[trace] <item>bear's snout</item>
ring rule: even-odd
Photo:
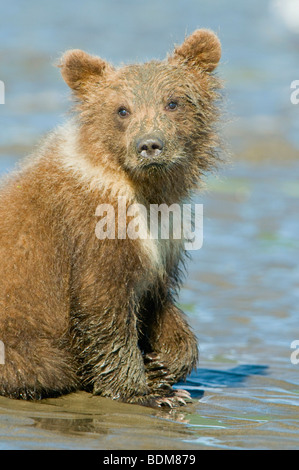
[[[149,157],[147,158],[158,157],[162,152],[164,147],[164,143],[162,139],[160,137],[153,135],[149,135],[151,136],[146,136],[137,140],[136,144],[136,148],[138,155],[140,155],[143,157]]]

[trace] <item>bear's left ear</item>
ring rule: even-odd
[[[96,56],[92,56],[81,50],[76,49],[67,51],[62,57],[58,65],[61,69],[61,73],[63,78],[70,88],[79,93],[83,91],[84,85],[93,78],[97,79],[103,76],[106,70],[111,68],[108,63]]]
[[[221,56],[221,45],[219,39],[212,31],[204,29],[198,29],[186,39],[181,46],[176,47],[174,53],[169,59],[170,62],[177,61],[183,62],[187,65],[209,72],[212,72],[217,66]]]

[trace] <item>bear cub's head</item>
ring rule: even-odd
[[[76,102],[77,119],[81,149],[88,155],[95,165],[109,165],[110,169],[126,172],[132,180],[155,181],[162,177],[165,184],[167,179],[174,185],[179,177],[189,188],[197,181],[202,173],[214,166],[217,156],[217,137],[214,126],[218,113],[216,102],[218,98],[219,80],[212,74],[221,57],[221,47],[217,36],[209,30],[197,30],[175,49],[173,53],[163,61],[153,61],[143,64],[123,66],[117,69],[99,57],[92,56],[80,50],[70,50],[63,55],[60,65],[63,78],[73,91]]]

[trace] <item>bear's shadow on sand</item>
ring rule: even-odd
[[[192,398],[201,398],[204,394],[205,388],[222,388],[239,387],[243,385],[248,377],[252,375],[267,375],[268,366],[262,365],[255,365],[246,364],[240,365],[227,370],[218,370],[202,368],[199,368],[194,371],[187,377],[186,381],[176,384],[174,388],[182,388],[189,391]]]

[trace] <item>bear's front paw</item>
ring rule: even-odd
[[[173,389],[172,386],[176,381],[175,376],[169,372],[166,364],[161,360],[161,356],[157,353],[152,352],[144,356],[144,360],[147,385],[149,388],[152,395],[153,402],[153,406],[174,408],[175,407],[185,405],[189,402],[192,402],[191,395],[186,391],[181,389],[177,390]]]
[[[192,401],[191,395],[185,390],[179,389],[181,390],[173,390],[173,394],[170,396],[160,397],[156,399],[156,406],[161,407],[167,407],[172,408],[180,406],[184,406],[188,404],[186,403],[191,403]]]
[[[157,353],[152,352],[145,355],[144,359],[146,378],[147,384],[151,391],[161,393],[163,390],[167,392],[172,391],[172,386],[175,382],[175,378],[173,374],[170,373],[168,368],[161,358],[161,356]]]
[[[192,401],[190,394],[184,390],[176,390],[172,389],[167,392],[164,390],[161,394],[161,391],[143,396],[136,396],[123,400],[124,402],[155,408],[174,408],[186,405]]]

